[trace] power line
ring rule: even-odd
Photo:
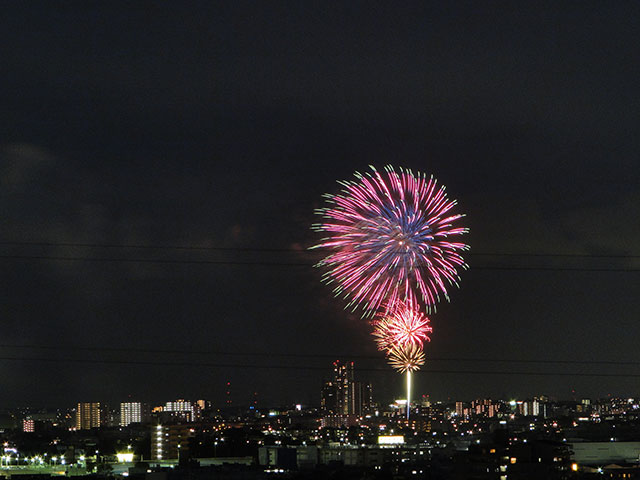
[[[54,256],[50,255],[0,255],[0,259],[37,260],[70,261],[89,262],[106,263],[110,262],[117,263],[143,263],[166,264],[222,265],[244,265],[267,266],[312,266],[315,264],[296,262],[275,262],[253,261],[206,260],[172,259],[127,258],[103,257]]]
[[[319,250],[283,248],[253,247],[227,247],[182,245],[125,244],[57,242],[2,241],[1,241],[0,246],[30,246],[53,247],[90,248],[123,249],[168,250],[203,251],[238,252],[255,252],[259,253],[270,252],[320,254]],[[489,257],[524,257],[595,258],[605,259],[609,258],[624,259],[635,259],[640,258],[640,254],[588,254],[566,253],[528,252],[475,252],[469,251],[464,255],[472,257],[476,256]]]
[[[311,267],[316,265],[312,263],[302,262],[247,261],[225,260],[206,260],[172,259],[129,258],[119,257],[89,257],[42,255],[0,255],[0,260],[44,260],[78,262],[113,263],[135,263],[158,264],[199,265],[257,266],[280,267]],[[552,267],[536,266],[488,266],[473,266],[472,270],[483,271],[558,271],[581,272],[640,272],[640,268],[626,267],[562,267],[556,266]],[[429,268],[425,266],[420,268]]]
[[[132,360],[112,360],[42,357],[22,357],[0,356],[0,361],[16,361],[39,362],[96,364],[119,365],[129,365],[175,367],[192,367],[256,369],[298,370],[309,371],[330,371],[328,367],[309,366],[297,364],[287,365],[276,365],[223,363],[205,362],[179,362]],[[640,373],[598,373],[590,372],[586,373],[580,372],[542,372],[499,370],[466,370],[444,369],[424,369],[413,373],[416,374],[445,374],[498,375],[539,376],[604,377],[615,377],[640,378]],[[392,372],[392,368],[378,368],[366,367],[357,369],[363,372]]]
[[[161,349],[130,347],[95,347],[73,346],[30,345],[24,344],[20,345],[0,344],[0,348],[11,349],[22,349],[64,351],[84,351],[93,352],[136,353],[172,354],[189,355],[208,355],[254,357],[310,358],[327,359],[340,358],[352,360],[362,359],[377,360],[384,360],[383,352],[377,355],[342,355],[318,353],[295,353],[228,351],[181,349]],[[436,361],[459,362],[490,363],[544,364],[595,365],[635,366],[640,365],[640,361],[586,360],[536,359],[490,358],[468,357],[427,357],[427,362]]]
[[[222,247],[206,246],[184,245],[165,245],[121,244],[89,243],[51,242],[34,242],[0,241],[0,246],[27,246],[89,248],[124,249],[163,250],[209,251],[220,251],[224,252],[228,251],[249,252],[306,252],[309,250],[298,250],[287,248],[242,247]]]

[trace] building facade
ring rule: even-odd
[[[80,430],[84,430],[93,428],[97,428],[101,426],[101,410],[99,402],[80,402],[77,407],[76,414],[76,429]]]
[[[152,459],[157,460],[179,459],[188,456],[190,439],[194,434],[194,429],[188,425],[182,425],[178,424],[170,425],[163,425],[159,424],[152,427],[151,436],[151,455]]]
[[[368,411],[372,404],[372,396],[371,385],[354,381],[354,362],[341,363],[338,359],[333,364],[333,377],[329,380],[325,381],[321,391],[321,408],[324,414],[333,415],[362,415]]]
[[[147,404],[140,402],[122,402],[120,405],[120,426],[127,426],[133,423],[144,423],[148,421],[149,417],[149,407]]]

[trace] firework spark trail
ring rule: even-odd
[[[322,280],[334,286],[334,293],[345,298],[352,309],[362,308],[364,317],[371,316],[382,307],[400,302],[414,302],[417,294],[429,312],[440,299],[441,294],[448,299],[447,287],[458,284],[458,268],[467,268],[460,253],[469,247],[464,243],[451,241],[451,238],[467,233],[469,229],[453,226],[463,215],[449,213],[457,201],[447,199],[444,186],[439,186],[433,177],[403,169],[398,172],[388,165],[383,174],[371,167],[372,171],[364,174],[356,172],[356,181],[343,181],[338,183],[343,187],[340,194],[324,196],[330,206],[316,211],[324,218],[324,223],[313,225],[315,230],[329,234],[315,248],[324,248],[332,252],[317,264],[327,268]]]

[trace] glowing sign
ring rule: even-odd
[[[116,456],[119,463],[125,463],[132,462],[133,460],[134,454],[132,453],[117,453]]]
[[[404,444],[404,436],[400,435],[382,435],[378,436],[378,444],[381,445],[393,445]]]

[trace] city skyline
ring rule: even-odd
[[[21,429],[26,433],[34,432],[36,425],[51,423],[53,427],[76,431],[118,427],[133,427],[137,424],[154,425],[184,425],[210,422],[214,418],[237,419],[253,415],[256,419],[291,414],[308,415],[317,418],[319,428],[347,428],[375,418],[383,419],[390,414],[400,423],[407,425],[408,421],[405,417],[405,398],[398,398],[386,402],[374,397],[370,390],[354,399],[348,391],[338,392],[338,399],[327,388],[335,385],[332,380],[326,380],[320,392],[321,400],[315,404],[257,405],[249,403],[234,405],[219,405],[206,399],[157,399],[150,401],[126,401],[111,403],[96,401],[64,406],[24,406],[11,408],[1,405],[0,429]],[[411,401],[411,411],[420,413],[426,407],[449,411],[451,416],[468,418],[476,416],[483,416],[489,419],[499,417],[498,413],[512,412],[525,417],[552,418],[560,409],[574,409],[576,414],[592,412],[602,415],[624,415],[627,409],[635,415],[640,407],[640,397],[609,396],[601,398],[581,397],[574,393],[573,398],[559,398],[545,394],[522,397],[489,397],[478,395],[468,398],[455,398],[439,399],[424,395]],[[334,368],[335,380],[345,377]],[[352,385],[366,386],[358,382],[348,381]],[[14,428],[9,426],[12,418],[15,424]],[[597,417],[592,422],[600,422]]]
[[[357,376],[352,363],[333,362],[331,378],[323,386],[324,403],[320,409],[294,405],[279,409],[217,409],[206,401],[172,400],[125,425],[129,412],[142,412],[145,406],[136,402],[121,402],[120,410],[96,403],[78,403],[77,408],[62,410],[2,410],[0,417],[0,432],[4,449],[0,468],[3,472],[37,475],[92,475],[143,478],[149,473],[171,470],[172,475],[226,473],[231,466],[234,478],[240,470],[249,478],[262,478],[264,473],[296,473],[300,479],[316,472],[341,471],[353,474],[349,478],[362,478],[362,472],[404,474],[404,478],[451,478],[454,472],[488,480],[502,480],[514,476],[526,478],[590,478],[594,474],[617,474],[619,478],[632,478],[638,471],[640,399],[613,398],[597,400],[557,401],[544,395],[525,400],[482,399],[441,403],[423,399],[412,407],[411,420],[405,417],[402,402],[378,406],[360,414],[351,399]]]
[[[460,288],[448,291],[452,301],[438,304],[423,369],[414,375],[414,392],[439,398],[555,396],[605,397],[609,394],[634,397],[638,391],[640,266],[640,192],[637,23],[640,5],[634,2],[495,6],[422,2],[403,6],[382,2],[329,6],[286,3],[173,5],[69,2],[12,2],[0,22],[6,74],[0,81],[4,113],[0,118],[0,349],[1,405],[19,405],[39,399],[58,405],[137,398],[207,398],[223,405],[229,395],[266,404],[315,403],[327,363],[355,361],[361,381],[392,398],[401,396],[405,385],[370,339],[371,327],[321,283],[320,254],[309,250],[322,236],[312,229],[325,194],[336,195],[353,172],[393,165],[434,176],[459,203],[470,246]]]

